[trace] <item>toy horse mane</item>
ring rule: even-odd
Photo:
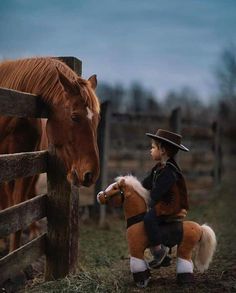
[[[127,175],[125,176],[120,176],[115,179],[116,182],[118,182],[124,179],[126,184],[132,186],[133,188],[138,194],[140,196],[143,198],[147,206],[148,207],[150,200],[150,192],[146,189],[144,188],[140,182],[135,176],[131,175]]]
[[[98,99],[90,86],[88,81],[80,77],[64,63],[55,58],[45,57],[36,57],[34,58],[30,58],[14,60],[8,60],[1,63],[1,82],[0,86],[31,93],[42,97],[44,101],[54,105],[62,102],[64,98],[64,89],[60,82],[58,72],[64,74],[77,90],[81,97],[90,109],[99,113],[100,107]]]

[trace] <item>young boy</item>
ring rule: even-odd
[[[144,224],[152,249],[154,260],[149,265],[153,268],[158,267],[164,259],[167,254],[167,248],[161,244],[162,242],[159,225],[169,219],[174,219],[180,216],[186,216],[186,210],[189,209],[187,191],[185,181],[181,171],[173,157],[177,154],[178,150],[189,151],[186,147],[181,144],[181,137],[179,134],[168,131],[159,128],[156,134],[145,133],[147,136],[152,138],[151,153],[152,159],[157,162],[157,163],[146,178],[142,182],[143,187],[149,190],[151,198],[150,209],[144,217]]]

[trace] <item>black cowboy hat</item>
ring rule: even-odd
[[[155,140],[159,140],[170,144],[180,149],[180,150],[188,152],[189,150],[188,148],[181,144],[181,142],[182,136],[176,133],[171,132],[166,130],[160,129],[158,129],[156,133],[157,134],[146,133],[147,136],[150,137]]]

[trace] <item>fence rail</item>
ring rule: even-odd
[[[8,208],[4,210],[0,213],[0,224],[1,222],[0,231],[0,237],[3,237],[22,229],[24,229],[28,227],[30,223],[41,219],[47,216],[46,212],[47,196],[48,195],[44,194],[43,195],[39,195],[31,199],[14,206]]]
[[[31,152],[19,153],[4,155],[0,155],[0,163],[1,167],[0,178],[0,182],[9,181],[13,180],[20,177],[25,177],[32,176],[37,174],[47,172],[47,163],[48,151],[37,151],[35,152]]]
[[[19,117],[42,118],[47,118],[47,108],[45,104],[43,102],[40,97],[35,95],[18,91],[5,88],[0,88],[0,115],[9,116]]]
[[[4,282],[7,279],[13,277],[20,271],[24,269],[30,264],[35,261],[41,256],[45,254],[46,246],[46,232],[35,239],[24,245],[23,246],[4,257],[0,259],[0,284]]]

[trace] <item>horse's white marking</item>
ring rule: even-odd
[[[90,107],[86,107],[87,111],[87,118],[90,120],[92,120],[92,118],[94,114],[93,113],[89,108]]]
[[[150,200],[150,192],[142,186],[142,185],[135,176],[129,175],[125,176],[121,176],[116,178],[115,180],[118,182],[122,179],[124,179],[126,184],[131,185],[138,194],[143,198],[146,203],[147,207],[148,208]]]
[[[135,273],[145,271],[148,267],[147,268],[147,263],[142,259],[141,259],[134,257],[131,256],[130,259],[130,269],[132,273]]]
[[[190,261],[183,259],[179,257],[177,259],[177,265],[176,263],[177,269],[177,274],[186,273],[193,273],[193,265],[192,261]]]

